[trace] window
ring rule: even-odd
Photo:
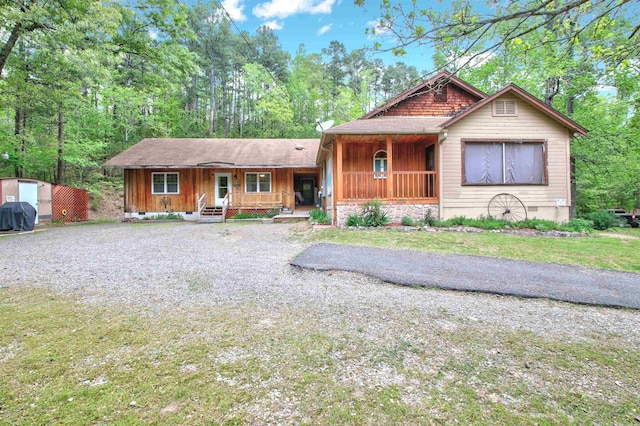
[[[152,194],[179,194],[179,184],[178,173],[152,173]]]
[[[271,192],[271,173],[267,172],[260,173],[245,173],[245,192]]]
[[[447,101],[447,85],[442,85],[444,86],[438,87],[436,88],[434,94],[434,102],[441,103],[446,103]]]
[[[545,160],[544,155],[545,147],[543,142],[512,142],[463,142],[464,177],[464,184],[490,185],[513,184],[545,184]]]
[[[387,152],[383,150],[379,150],[374,154],[373,163],[374,179],[386,179],[387,175],[386,173],[378,173],[381,172],[387,172],[388,168],[387,167]]]
[[[516,102],[515,100],[494,100],[493,103],[493,116],[517,116]]]

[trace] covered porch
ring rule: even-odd
[[[438,204],[438,135],[385,135],[379,136],[357,135],[338,135],[335,142],[335,203],[365,203],[374,199],[389,203]]]

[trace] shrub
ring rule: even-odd
[[[384,226],[389,223],[389,219],[386,213],[382,211],[381,206],[382,206],[381,202],[377,200],[373,200],[365,205],[363,208],[363,212],[362,217],[365,226],[372,227]]]
[[[322,224],[327,224],[331,223],[331,220],[325,210],[316,209],[312,210],[309,214],[310,218],[310,221],[315,223]]]
[[[346,224],[348,226],[353,227],[364,226],[364,222],[363,218],[356,214],[351,214],[348,218]]]
[[[610,228],[620,226],[620,220],[612,213],[605,210],[601,210],[587,214],[587,219],[593,222],[594,229],[601,230],[606,230]]]
[[[414,226],[414,222],[412,218],[408,216],[404,216],[401,220],[401,224],[405,226]]]
[[[594,229],[594,225],[593,221],[585,219],[579,218],[572,218],[568,223],[561,225],[560,229],[565,231],[572,232],[589,232]]]
[[[431,226],[435,226],[438,221],[436,217],[434,217],[431,209],[428,209],[423,219],[424,225]]]

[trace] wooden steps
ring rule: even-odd
[[[223,208],[218,206],[206,206],[202,211],[198,220],[199,222],[208,223],[215,223],[224,222],[223,212]]]

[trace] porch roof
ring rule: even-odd
[[[201,168],[205,167],[228,168],[258,168],[262,167],[277,168],[317,168],[315,158],[319,145],[320,139],[214,139],[192,138],[148,138],[141,141],[103,164],[104,168]]]
[[[385,116],[368,119],[361,119],[357,120],[324,130],[324,134],[336,135],[341,134],[366,135],[386,135],[390,134],[394,135],[405,134],[439,134],[442,130],[441,125],[451,119],[451,117],[445,116],[430,117],[424,116]]]

